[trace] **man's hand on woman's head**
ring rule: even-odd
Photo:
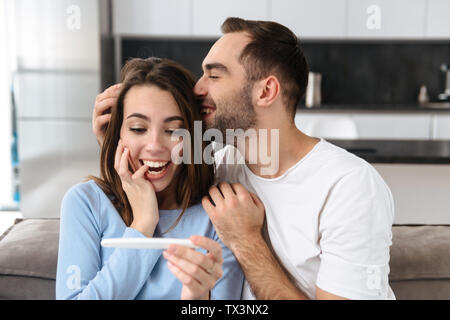
[[[93,112],[92,122],[93,132],[97,139],[99,146],[103,144],[106,129],[111,117],[111,108],[117,104],[117,100],[120,92],[121,85],[120,83],[109,87],[103,92],[96,97],[95,104]]]
[[[225,182],[221,182],[218,186],[214,186],[209,189],[209,196],[213,202],[212,204],[208,196],[203,197],[202,202],[203,207],[210,218],[222,242],[233,251],[235,247],[239,245],[240,241],[245,241],[253,239],[252,237],[261,237],[261,232],[265,216],[265,209],[263,204],[259,198],[254,194],[248,191],[240,183],[229,184]]]
[[[210,299],[210,292],[218,280],[222,277],[223,273],[222,266],[223,262],[222,247],[218,242],[203,236],[193,236],[189,238],[193,244],[208,251],[206,255],[202,253],[180,245],[170,245],[168,249],[163,252],[163,256],[168,260],[168,266],[170,270],[174,275],[183,285],[181,295],[181,300],[205,300]]]

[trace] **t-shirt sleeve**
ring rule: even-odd
[[[95,192],[85,192],[79,187],[73,187],[64,196],[61,207],[59,247],[56,282],[56,299],[121,299],[126,300],[135,298],[143,286],[161,254],[161,250],[115,249],[106,262],[102,263],[101,246],[102,233],[99,221],[100,200]],[[138,231],[132,228],[126,228],[122,237],[146,237]]]
[[[217,281],[215,286],[211,291],[211,300],[240,300],[241,298],[244,281],[244,275],[242,270],[234,255],[230,249],[226,247],[217,235],[215,231],[213,239],[220,243],[222,247],[222,252],[224,261],[222,266],[223,276]]]
[[[338,181],[331,190],[320,216],[319,221],[319,243],[321,250],[320,257],[321,261],[316,283],[318,287],[330,293],[350,299],[390,299],[390,291],[388,279],[389,271],[389,248],[392,243],[392,226],[394,215],[393,199],[390,190],[374,168],[366,166],[353,170]]]

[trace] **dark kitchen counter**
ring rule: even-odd
[[[303,105],[299,105],[297,108],[297,112],[320,113],[325,113],[329,112],[336,113],[349,113],[354,112],[363,113],[367,112],[368,113],[412,113],[450,113],[450,107],[442,108],[438,108],[424,107],[420,105],[390,105],[366,105],[350,104],[348,105],[322,105],[318,107],[307,108]]]
[[[371,163],[393,163],[416,164],[450,164],[450,141],[412,140],[331,140],[328,141],[362,158]]]

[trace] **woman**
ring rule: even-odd
[[[59,251],[56,284],[56,299],[240,299],[243,282],[243,274],[231,251],[221,243],[201,203],[201,198],[206,194],[214,179],[213,165],[173,162],[171,156],[180,141],[172,138],[172,133],[178,129],[188,130],[193,140],[194,120],[202,121],[193,90],[195,83],[194,77],[183,67],[169,60],[150,58],[130,60],[122,70],[122,84],[116,107],[112,109],[111,118],[101,150],[101,178],[92,177],[89,181],[74,186],[66,194],[62,202]],[[105,248],[100,245],[102,238],[156,237],[189,238],[196,245],[204,249],[200,252],[180,246],[171,245],[168,250]]]

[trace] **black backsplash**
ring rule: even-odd
[[[441,63],[450,63],[450,42],[438,42],[419,41],[411,42],[401,41],[391,42],[317,42],[303,42],[302,46],[310,67],[310,71],[322,73],[322,105],[359,105],[362,109],[366,105],[393,105],[397,107],[415,105],[417,101],[418,92],[421,85],[426,85],[431,100],[436,100],[437,94],[441,92],[444,85],[440,67]],[[198,77],[202,74],[201,67],[202,61],[215,41],[201,40],[170,40],[148,39],[122,39],[122,66],[129,58],[136,57],[145,58],[151,56],[155,56],[167,58],[177,61],[193,72]]]
[[[202,74],[201,64],[204,58],[215,41],[199,40],[148,40],[122,39],[122,67],[129,58],[145,58],[153,56],[175,60],[194,73],[199,78]]]
[[[305,43],[303,47],[310,66],[310,71],[322,73],[322,98],[323,104],[370,104],[374,105],[381,104],[404,105],[416,104],[419,91],[421,85],[426,85],[431,99],[435,99],[442,90],[443,86],[443,77],[440,71],[440,64],[450,62],[450,45],[443,43],[426,43],[422,42],[410,43],[356,43]]]

